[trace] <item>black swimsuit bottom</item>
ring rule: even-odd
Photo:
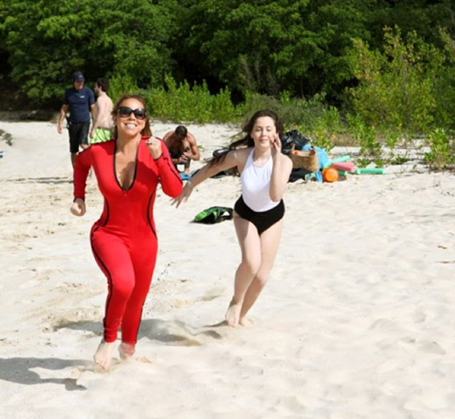
[[[285,212],[285,208],[283,200],[275,207],[269,210],[262,212],[257,212],[248,207],[244,201],[241,195],[235,204],[234,209],[239,216],[251,222],[257,228],[259,235],[275,224],[283,218]]]

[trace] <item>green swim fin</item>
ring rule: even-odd
[[[232,219],[233,215],[233,209],[226,207],[215,206],[204,210],[198,213],[195,217],[193,221],[197,223],[210,224],[215,224],[223,221]]]

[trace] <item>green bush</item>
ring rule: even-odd
[[[140,93],[140,89],[138,87],[136,83],[130,76],[126,75],[122,76],[123,75],[118,75],[111,78],[109,84],[109,95],[114,103],[124,94],[136,94]]]
[[[431,169],[436,170],[443,170],[454,165],[455,161],[455,147],[453,139],[444,129],[434,129],[427,138],[427,142],[430,148],[429,152],[425,153],[424,159]]]
[[[341,121],[340,115],[337,109],[333,107],[329,107],[323,110],[321,115],[315,119],[313,125],[310,129],[310,135],[313,141],[313,144],[324,149],[329,153],[335,145],[338,135],[344,131]]]
[[[350,62],[354,73],[359,82],[358,86],[347,90],[353,112],[359,115],[367,125],[379,127],[386,130],[394,130],[399,129],[411,133],[426,133],[433,127],[437,105],[437,98],[435,94],[435,83],[439,70],[443,68],[445,58],[442,52],[438,50],[433,46],[426,44],[413,33],[409,33],[407,44],[402,40],[399,29],[392,31],[389,27],[385,32],[384,54],[378,51],[370,50],[367,44],[360,40],[355,40]]]
[[[360,147],[360,152],[359,150],[360,157],[358,161],[359,166],[365,166],[372,162],[375,162],[376,166],[383,167],[382,146],[378,140],[376,131],[374,127],[367,125],[359,115],[348,115],[347,118],[349,126],[349,131],[357,143]]]
[[[165,78],[166,84],[166,88],[161,87],[148,89],[144,92],[150,107],[153,118],[175,122],[209,123],[212,122],[228,122],[237,118],[236,109],[231,100],[229,89],[221,90],[218,94],[212,95],[209,90],[207,85],[204,81],[201,86],[196,84],[191,87],[187,81],[178,84],[172,77],[168,76]]]

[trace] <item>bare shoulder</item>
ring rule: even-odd
[[[105,96],[100,96],[98,97],[96,102],[99,103],[109,103],[110,99],[107,95],[103,95]]]
[[[244,164],[246,161],[253,148],[251,147],[247,147],[249,148],[235,149],[228,153],[232,155],[238,163]]]
[[[229,152],[228,154],[228,158],[230,158],[231,166],[236,166],[240,174],[241,173],[242,173],[249,155],[251,153],[252,147],[247,148],[237,149],[236,149]]]
[[[285,166],[291,168],[292,168],[292,161],[289,156],[286,155],[282,153],[280,155],[280,159]]]
[[[280,152],[279,157],[280,165],[282,169],[282,171],[288,175],[292,172],[293,166],[292,160],[287,156],[281,153]]]
[[[164,134],[163,139],[165,141],[167,140],[172,136],[173,132],[174,131],[168,131],[168,132]]]

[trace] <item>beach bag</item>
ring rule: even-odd
[[[233,209],[231,208],[218,206],[214,206],[204,210],[198,213],[195,217],[193,221],[196,223],[209,224],[215,224],[221,222],[225,220],[229,220],[233,218]]]
[[[293,164],[293,169],[304,169],[310,172],[315,172],[319,170],[319,166],[318,155],[316,149],[312,146],[307,150],[296,150],[294,146],[292,146],[290,152],[289,156]]]
[[[290,155],[291,149],[295,148],[299,150],[303,148],[305,145],[310,143],[311,141],[300,133],[299,131],[295,130],[291,130],[281,135],[280,139],[282,144],[282,153],[286,155]]]
[[[291,172],[288,182],[292,183],[295,182],[299,180],[303,180],[307,182],[315,178],[315,172],[311,172],[305,169],[301,168],[302,169],[293,169]]]

